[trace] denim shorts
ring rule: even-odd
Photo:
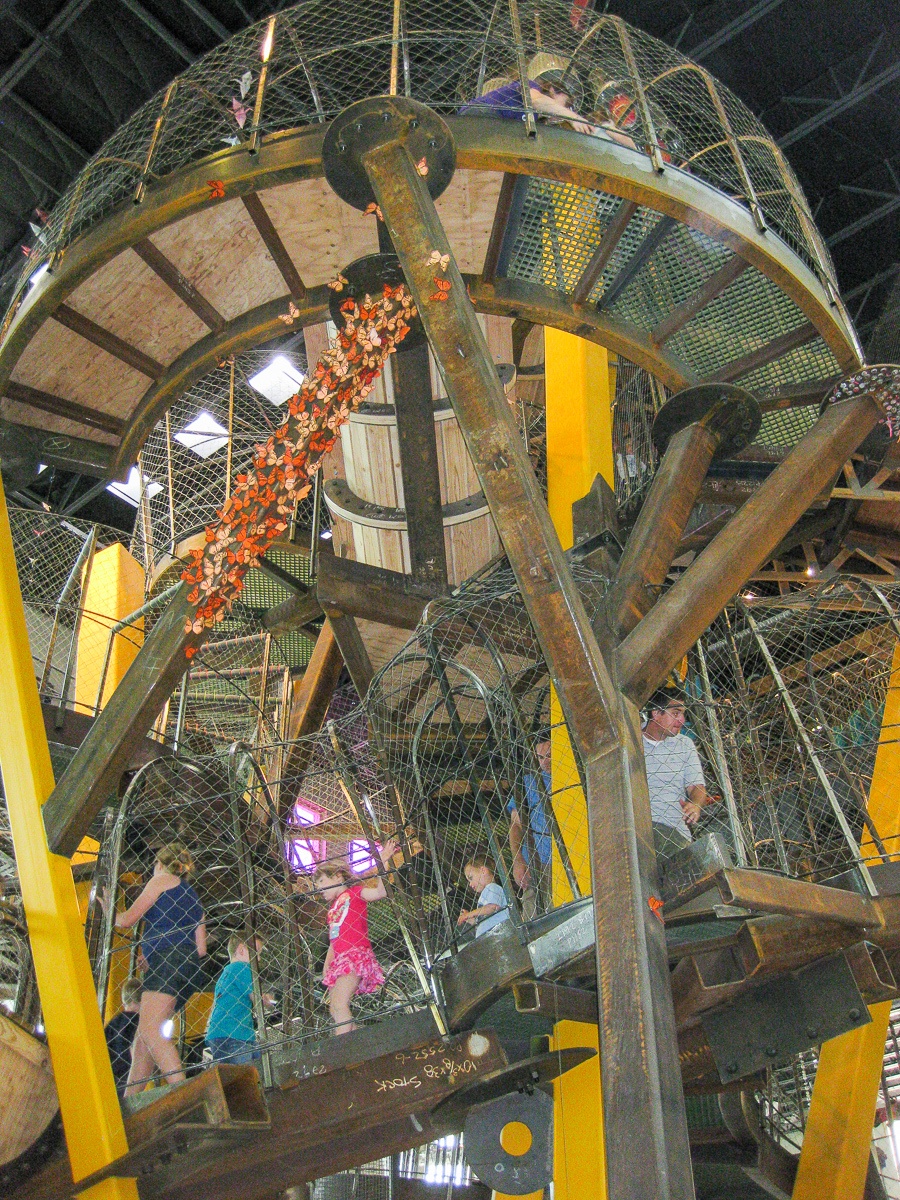
[[[147,970],[142,980],[142,991],[161,993],[176,998],[176,1008],[181,1008],[194,993],[208,990],[207,978],[194,943],[185,942],[161,948],[152,953]]]
[[[260,1055],[254,1042],[230,1037],[209,1038],[206,1042],[212,1053],[213,1063],[247,1064],[259,1059]]]

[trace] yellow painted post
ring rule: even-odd
[[[870,1007],[871,1023],[822,1045],[792,1200],[862,1200],[870,1154],[877,1095],[880,1083],[891,1004],[890,1000]],[[888,853],[900,853],[900,643],[895,647],[867,809]],[[862,847],[864,857],[879,858],[875,844],[868,840]]]
[[[95,554],[83,602],[84,614],[78,636],[75,693],[75,710],[93,715],[95,709],[100,681],[106,659],[110,628],[118,621],[136,611],[144,602],[145,577],[143,568],[122,544],[115,543]],[[143,617],[113,638],[101,703],[105,704],[136,656],[143,642]]]
[[[564,549],[573,544],[572,504],[588,493],[598,473],[613,487],[612,402],[614,395],[614,376],[606,349],[570,334],[546,327],[545,335],[548,507]],[[599,1056],[566,1073],[554,1086],[554,1200],[607,1200],[607,1187],[602,1111],[601,1065]],[[554,808],[583,894],[591,891],[587,813],[571,747],[555,692],[551,692],[552,751],[551,768]],[[576,1046],[598,1047],[598,1028],[594,1024],[566,1021],[556,1024],[553,1044],[555,1049]],[[556,905],[572,897],[557,857],[553,868],[553,900]]]
[[[33,667],[5,497],[0,483],[0,655],[5,666],[4,685],[0,692],[0,762],[22,894],[45,1025],[74,1180],[93,1173],[128,1151],[124,1126],[105,1043],[69,859],[49,852],[40,809],[55,785]],[[135,1180],[110,1179],[81,1193],[92,1200],[139,1200]]]

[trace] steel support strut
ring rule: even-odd
[[[656,886],[648,801],[636,709],[622,702],[603,652],[598,647],[527,456],[420,167],[407,148],[410,122],[420,115],[392,99],[371,100],[372,114],[390,113],[360,155],[441,368],[449,396],[560,697],[570,734],[584,768],[593,868],[602,1057],[610,1068],[604,1076],[605,1130],[610,1194],[621,1200],[687,1200],[694,1194],[662,922],[647,903]],[[448,256],[445,270],[432,263],[432,251]],[[436,116],[418,104],[423,119],[433,124]]]

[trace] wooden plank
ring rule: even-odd
[[[667,315],[651,332],[650,338],[653,343],[660,346],[684,327],[704,308],[726,290],[748,267],[749,263],[739,256],[735,255],[703,283],[700,288],[680,304],[674,307]]]
[[[83,425],[116,435],[121,435],[125,427],[125,422],[113,416],[18,382],[11,380],[3,388],[3,394],[15,402],[77,422]]]
[[[630,221],[638,209],[637,203],[623,199],[607,227],[573,291],[572,302],[578,304],[586,303],[599,279],[610,260]]]
[[[213,331],[221,331],[225,325],[225,319],[199,291],[158,248],[150,239],[142,239],[134,244],[132,249],[145,263],[170,289],[181,300]]]
[[[322,607],[329,615],[333,611],[406,629],[415,629],[426,603],[447,593],[446,586],[423,581],[407,575],[352,560],[322,555],[319,564],[317,594]]]
[[[160,379],[165,372],[165,367],[116,335],[109,332],[67,305],[61,303],[52,315],[56,321],[136,370],[154,380]]]
[[[394,356],[391,363],[403,490],[403,505],[406,515],[411,571],[413,576],[424,581],[446,584],[447,572],[437,447],[433,409],[428,344],[424,344]]]
[[[284,780],[299,778],[307,768],[312,751],[312,743],[300,746],[297,741],[321,729],[343,667],[344,661],[331,623],[326,620],[316,641],[311,657],[302,677],[293,683],[291,707],[288,722],[286,739],[289,744],[281,773]],[[296,794],[289,788],[280,788],[278,798],[285,809],[292,804]]]
[[[303,299],[306,294],[306,288],[294,263],[271,218],[262,201],[257,193],[251,193],[242,197],[243,203],[268,251],[286,283],[290,296],[297,301]]]
[[[818,329],[811,323],[806,323],[774,339],[743,356],[734,360],[707,377],[701,382],[730,382],[747,375],[763,366],[780,358],[791,351],[820,337]]]

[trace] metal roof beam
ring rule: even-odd
[[[863,83],[859,83],[844,95],[832,101],[819,111],[778,139],[778,145],[783,149],[794,144],[838,116],[850,110],[870,97],[886,85],[900,79],[900,60]]]
[[[13,104],[45,130],[61,147],[70,151],[79,158],[83,160],[89,158],[91,152],[87,150],[56,126],[52,121],[26,100],[13,91],[9,91],[3,98],[8,102]]]
[[[0,78],[0,96],[6,96],[46,52],[49,44],[53,39],[61,35],[81,14],[93,0],[69,0],[62,9],[39,34],[37,38],[24,48]]]
[[[150,12],[137,0],[120,0],[120,3],[130,11],[160,40],[187,63],[191,64],[196,60],[196,56]]]
[[[224,25],[197,0],[182,0],[183,5],[212,31],[220,41],[228,41],[233,34]]]
[[[896,195],[885,203],[865,214],[858,219],[826,238],[826,244],[830,247],[837,245],[867,228],[890,214],[900,207],[900,195]]]
[[[759,21],[782,4],[784,0],[759,0],[744,12],[688,52],[688,56],[695,61],[701,60]]]

